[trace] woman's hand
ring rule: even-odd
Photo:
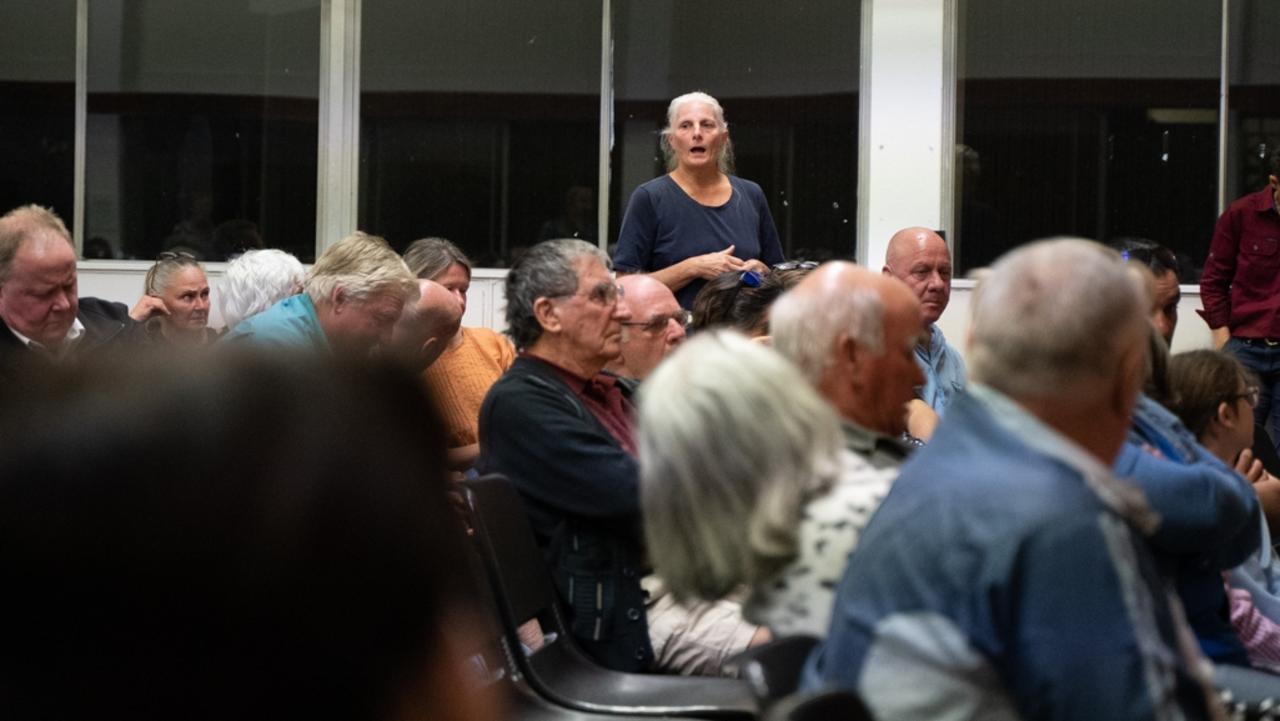
[[[129,316],[134,320],[141,323],[158,316],[166,316],[170,314],[164,303],[159,297],[150,295],[144,295],[130,311]]]
[[[1265,479],[1267,476],[1261,462],[1254,458],[1251,450],[1246,448],[1242,450],[1236,460],[1235,469],[1248,481],[1253,485]]]
[[[724,250],[691,257],[682,262],[689,270],[693,277],[711,280],[726,272],[746,269],[747,262],[731,255],[736,247],[732,245]]]

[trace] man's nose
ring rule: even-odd
[[[61,312],[69,310],[73,305],[72,294],[70,291],[62,290],[56,294],[53,305],[54,309]]]

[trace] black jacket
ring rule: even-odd
[[[519,490],[563,601],[570,610],[570,625],[576,639],[602,666],[625,671],[649,670],[653,660],[645,614],[645,597],[640,585],[644,555],[636,459],[624,450],[570,389],[553,367],[522,355],[492,387],[484,400],[479,416],[480,472],[505,474]]]
[[[109,349],[114,349],[141,339],[141,326],[129,317],[127,308],[124,304],[93,298],[80,298],[77,317],[85,328],[85,333],[70,350],[69,359],[79,360]],[[0,382],[7,384],[19,382],[20,374],[28,369],[46,366],[51,362],[50,357],[29,349],[0,319]]]

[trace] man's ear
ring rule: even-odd
[[[345,288],[340,285],[335,285],[329,296],[330,305],[334,314],[340,314],[350,302],[350,298]]]
[[[545,332],[558,332],[562,329],[562,325],[557,306],[550,298],[544,297],[539,297],[534,301],[533,308],[533,315]]]

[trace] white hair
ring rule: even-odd
[[[1137,343],[1146,344],[1144,303],[1137,285],[1132,281],[1118,253],[1092,241],[1075,238],[1055,238],[1020,247],[1000,258],[973,297],[973,317],[968,362],[971,378],[1013,396],[1035,398],[1073,396],[1093,384],[1116,377],[1123,355]]]
[[[302,264],[295,256],[284,251],[275,249],[248,250],[228,264],[218,295],[220,313],[227,329],[231,329],[241,321],[263,311],[284,298],[301,292],[307,274]]]
[[[374,295],[385,293],[395,296],[405,302],[418,297],[418,286],[415,278],[404,261],[383,238],[356,231],[325,250],[316,261],[304,288],[316,305],[329,303],[335,290],[340,287],[352,299],[365,300]]]
[[[660,148],[663,153],[668,171],[673,170],[677,162],[673,149],[670,144],[670,136],[674,131],[676,117],[681,107],[690,103],[701,103],[710,107],[721,130],[727,132],[728,126],[723,108],[717,99],[703,91],[694,91],[676,97],[670,103],[667,110],[666,126],[660,132]],[[717,159],[717,164],[720,171],[729,175],[734,169],[734,155],[731,139],[726,137]]]
[[[878,291],[873,287],[859,286],[854,288],[823,288],[823,293],[787,291],[772,307],[769,324],[773,347],[796,365],[812,386],[819,387],[833,360],[835,345],[841,336],[847,336],[876,355],[884,353],[884,303]]]
[[[731,331],[706,331],[683,344],[647,378],[640,391],[639,438],[642,507],[648,548],[656,569],[677,597],[720,598],[741,584],[761,583],[775,575],[797,556],[797,529],[806,503],[829,490],[842,470],[843,443],[838,417],[788,361],[769,348]]]

